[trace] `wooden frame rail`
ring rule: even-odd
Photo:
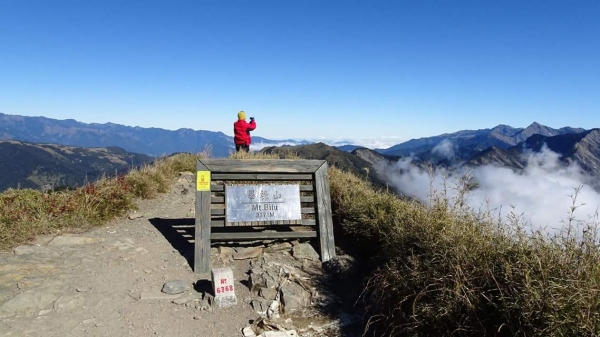
[[[224,241],[299,238],[318,238],[321,259],[324,263],[335,256],[335,250],[327,162],[323,160],[302,160],[282,159],[278,160],[248,159],[239,160],[233,159],[201,159],[197,160],[196,191],[194,272],[198,274],[210,273],[210,255],[211,241]],[[302,219],[281,221],[255,221],[226,223],[226,206],[225,185],[232,182],[250,184],[276,182],[289,182],[299,185]],[[283,226],[298,226],[314,230],[290,231],[274,231]],[[221,228],[223,227],[236,227],[237,232],[212,232],[212,228]],[[238,231],[244,228],[263,228],[263,231]]]

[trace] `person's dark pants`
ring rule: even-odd
[[[245,144],[236,144],[236,152],[239,152],[241,150],[247,152],[249,152],[249,145]]]

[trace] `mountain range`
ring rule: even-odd
[[[387,155],[408,156],[416,156],[420,158],[435,162],[436,160],[451,159],[448,157],[455,157],[461,159],[467,159],[480,152],[492,147],[496,147],[502,149],[506,149],[525,141],[530,137],[534,135],[538,135],[549,137],[566,134],[574,134],[583,132],[587,130],[581,128],[565,127],[558,129],[554,129],[535,122],[525,128],[516,128],[506,125],[499,125],[491,129],[465,130],[436,136],[410,140],[386,149],[378,149],[377,151]]]
[[[480,152],[465,162],[466,165],[474,166],[478,166],[491,164],[516,169],[523,169],[527,164],[528,153],[539,153],[545,147],[559,155],[559,160],[567,165],[573,163],[578,164],[581,169],[593,177],[597,178],[600,177],[600,130],[598,128],[578,133],[570,133],[553,136],[546,136],[539,134],[535,134],[528,138],[524,141],[514,146],[505,149],[495,146],[490,147]]]
[[[83,147],[105,147],[118,146],[127,151],[158,157],[178,152],[190,152],[197,153],[209,148],[213,157],[225,157],[235,150],[232,137],[220,132],[183,128],[176,130],[167,130],[159,128],[147,128],[126,126],[112,123],[99,124],[95,123],[84,123],[71,119],[59,120],[42,117],[32,117],[6,114],[0,113],[0,140],[17,140],[35,143],[47,143]],[[290,140],[279,140],[275,141],[260,137],[253,137],[254,142],[267,145],[285,142],[302,143]]]
[[[0,160],[8,164],[1,168],[0,190],[19,184],[23,187],[39,188],[43,186],[71,186],[81,184],[82,175],[88,179],[107,173],[122,170],[151,161],[157,157],[179,152],[199,152],[209,147],[213,157],[227,157],[233,150],[233,138],[221,132],[185,129],[173,131],[156,128],[132,127],[110,123],[102,124],[87,124],[72,120],[58,120],[42,117],[25,117],[0,113],[0,139],[11,140],[0,142]],[[379,186],[386,186],[384,172],[378,172],[376,163],[386,162],[393,163],[404,157],[411,156],[413,165],[424,166],[477,166],[490,164],[519,170],[527,166],[527,154],[541,151],[544,146],[557,153],[564,164],[576,163],[591,176],[600,177],[600,130],[569,127],[554,129],[535,122],[525,128],[516,128],[506,125],[499,125],[493,128],[476,130],[463,130],[431,137],[410,140],[385,149],[369,149],[354,145],[332,146],[321,143],[293,140],[272,140],[253,136],[254,142],[266,146],[261,151],[268,153],[282,153],[290,151],[303,158],[324,159],[334,165],[357,174],[366,176]],[[286,142],[293,145],[275,146]],[[95,163],[92,157],[97,157],[99,161]]]

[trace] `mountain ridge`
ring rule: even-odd
[[[546,136],[553,136],[561,134],[576,133],[586,131],[582,128],[564,127],[558,129],[554,129],[534,122],[525,128],[514,128],[507,125],[501,124],[489,129],[465,130],[429,137],[424,137],[417,139],[412,139],[406,142],[395,145],[386,149],[377,150],[382,153],[392,155],[407,156],[425,154],[433,149],[444,141],[451,141],[458,149],[458,156],[463,159],[473,151],[482,151],[490,147],[494,146],[505,149],[514,146],[535,134],[540,134]]]
[[[4,163],[0,167],[0,192],[9,188],[30,188],[39,190],[81,186],[88,182],[92,182],[105,175],[112,175],[124,173],[130,170],[152,162],[155,158],[147,155],[128,152],[119,147],[93,148],[88,148],[50,144],[39,144],[13,140],[0,140],[0,162]]]
[[[231,150],[234,150],[232,138],[219,131],[195,130],[188,128],[181,128],[175,131],[158,128],[144,128],[137,126],[129,126],[112,123],[84,123],[71,119],[59,120],[42,117],[35,117],[11,115],[0,113],[0,139],[13,139],[36,143],[50,143],[69,146],[90,147],[96,147],[119,146],[128,151],[153,156],[162,156],[177,152],[200,152],[210,146],[214,156],[227,156]]]

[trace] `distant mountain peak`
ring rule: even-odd
[[[527,127],[522,131],[531,130],[555,130],[551,128],[538,123],[539,122],[533,122]]]

